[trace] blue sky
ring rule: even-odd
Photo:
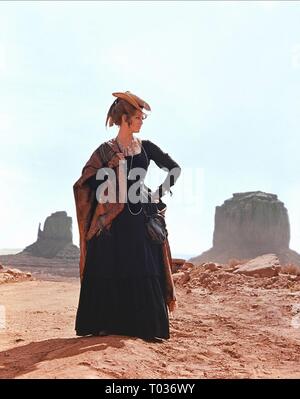
[[[0,135],[1,221],[0,248],[23,247],[35,241],[39,223],[54,211],[65,210],[73,219],[74,243],[79,244],[72,187],[89,156],[99,144],[117,134],[117,127],[106,129],[104,125],[107,111],[114,99],[112,92],[129,90],[145,99],[153,108],[139,135],[142,139],[150,139],[171,155],[182,167],[182,174],[173,191],[173,197],[163,197],[168,206],[167,219],[172,254],[196,255],[212,246],[215,207],[237,192],[260,190],[276,194],[288,209],[291,227],[291,248],[300,252],[300,165],[299,160],[300,96],[300,2],[206,2],[170,1],[52,2],[1,1],[0,6]],[[153,164],[148,173],[150,183],[154,177],[160,182],[166,175]]]

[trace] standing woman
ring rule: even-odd
[[[170,156],[149,140],[142,140],[132,134],[139,133],[146,115],[143,109],[151,111],[150,105],[137,96],[128,91],[124,93],[113,93],[116,98],[108,112],[106,122],[110,126],[117,125],[119,129],[117,136],[101,144],[94,152],[84,167],[80,179],[73,185],[80,236],[80,267],[81,287],[76,319],[75,329],[78,336],[111,334],[132,336],[150,340],[169,339],[169,321],[168,312],[174,309],[176,302],[175,290],[171,272],[171,254],[168,239],[162,244],[157,244],[150,239],[146,231],[146,218],[143,208],[149,211],[156,207],[166,210],[166,205],[162,202],[161,198],[175,182],[180,174],[180,167]],[[145,203],[139,199],[138,202],[131,200],[130,195],[126,196],[127,201],[120,201],[118,196],[125,180],[126,195],[135,180],[128,174],[135,168],[142,168],[146,173],[151,159],[161,168],[165,168],[169,171],[165,180],[153,194],[143,183],[137,193],[146,192],[147,200],[151,199],[153,203]],[[100,203],[98,195],[101,183],[109,185],[112,181],[110,175],[99,179],[95,175],[105,167],[112,168],[116,175],[115,202]],[[119,160],[126,163],[127,168],[123,175]]]

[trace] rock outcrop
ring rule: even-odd
[[[20,270],[13,268],[7,268],[1,267],[0,270],[0,284],[10,282],[14,282],[28,280],[32,280],[32,276],[30,272],[23,272]]]
[[[23,252],[35,256],[49,258],[60,257],[58,258],[79,259],[79,248],[72,243],[72,218],[68,216],[65,211],[58,211],[47,217],[44,224],[44,228],[42,231],[39,223],[37,242],[34,243],[26,247]]]
[[[215,218],[215,227],[213,239],[213,247],[220,249],[225,249],[229,248],[240,251],[251,257],[258,253],[274,252],[279,250],[289,248],[290,232],[289,220],[287,210],[282,202],[277,199],[277,195],[265,193],[258,191],[257,192],[235,193],[231,199],[225,201],[223,205],[216,207]]]
[[[264,254],[266,255],[259,256],[240,266],[234,271],[234,273],[257,277],[273,277],[278,275],[281,269],[278,257],[274,254]]]
[[[300,264],[300,255],[296,252],[289,249],[290,235],[290,230],[289,219],[287,210],[282,202],[278,200],[277,195],[259,191],[253,191],[242,193],[234,193],[232,198],[228,199],[220,206],[216,206],[215,217],[215,224],[213,238],[213,247],[199,256],[190,259],[191,262],[198,264],[211,261],[222,262],[227,262],[231,259],[235,258],[246,259],[251,259],[264,254],[273,253],[278,256],[281,264],[292,262],[296,264]]]
[[[172,273],[174,273],[178,271],[178,270],[182,268],[182,267],[185,263],[185,259],[176,258],[172,258],[172,266],[171,264]]]

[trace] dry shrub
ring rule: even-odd
[[[285,274],[300,275],[300,266],[292,263],[287,263],[289,264],[282,265],[281,268],[281,273]]]

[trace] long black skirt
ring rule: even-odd
[[[99,236],[95,236],[88,242],[86,260],[80,293],[79,303],[77,311],[75,328],[77,336],[96,335],[101,331],[105,331],[109,334],[132,336],[148,339],[155,337],[169,339],[169,320],[167,307],[165,301],[165,276],[163,262],[162,247],[150,241],[146,236],[145,221],[145,216],[143,212],[133,215],[141,209],[141,205],[125,203],[124,209],[113,221],[109,232],[102,231]]]

